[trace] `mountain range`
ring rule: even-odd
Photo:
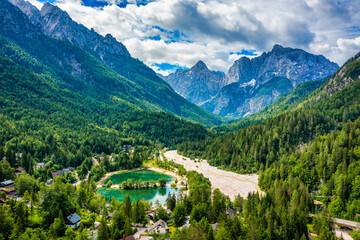
[[[156,74],[153,70],[137,59],[132,58],[125,46],[109,34],[101,36],[92,29],[88,29],[72,20],[68,14],[57,7],[46,1],[40,11],[28,2],[21,0],[11,0],[11,6],[5,1],[2,5],[0,34],[10,41],[16,44],[43,64],[67,73],[81,82],[85,81],[89,88],[85,91],[85,89],[74,89],[79,91],[101,92],[107,102],[116,96],[120,101],[132,104],[134,108],[152,111],[166,111],[190,120],[212,125],[221,123],[221,119],[189,102],[174,92],[172,88],[160,78]],[[66,82],[73,87],[75,82]],[[88,65],[96,64],[97,68]]]
[[[310,54],[303,50],[299,49],[285,48],[279,45],[275,45],[271,51],[251,59],[243,57],[236,61],[229,69],[227,74],[220,72],[210,71],[201,60],[195,66],[188,70],[179,70],[163,78],[166,81],[172,86],[174,90],[187,99],[211,112],[221,116],[244,117],[256,113],[276,100],[279,96],[292,89],[299,84],[308,81],[321,80],[334,73],[340,67],[335,63],[331,62],[323,56]]]

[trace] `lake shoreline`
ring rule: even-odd
[[[258,192],[262,195],[263,193],[258,185],[258,180],[259,176],[256,174],[239,174],[221,169],[215,167],[210,165],[206,160],[196,161],[196,162],[187,157],[178,154],[176,150],[164,152],[164,156],[170,161],[173,160],[175,163],[183,165],[188,172],[192,170],[202,174],[210,180],[212,190],[217,188],[226,195],[230,197],[231,200],[234,200],[239,193],[242,197],[247,198],[248,194],[252,192]]]
[[[104,187],[103,186],[105,181],[112,176],[118,174],[133,172],[144,170],[149,170],[167,175],[174,178],[171,182],[165,185],[170,187],[170,185],[176,181],[174,180],[177,179],[178,181],[177,187],[182,187],[179,185],[181,181],[185,179],[185,177],[183,177],[171,171],[157,167],[139,167],[141,168],[137,168],[129,170],[120,170],[106,173],[104,177],[103,177],[99,180],[96,188]],[[115,188],[119,189],[119,184],[115,184],[110,188]]]

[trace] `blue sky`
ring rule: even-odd
[[[110,33],[120,41],[125,44],[132,56],[138,58],[158,72],[165,74],[174,71],[177,67],[189,68],[199,60],[203,60],[211,70],[218,70],[226,72],[233,62],[243,56],[253,57],[270,50],[275,43],[288,47],[301,48],[315,54],[321,54],[340,65],[348,58],[360,51],[360,0],[344,0],[340,1],[328,0],[277,0],[272,1],[264,0],[125,0],[56,0],[50,1],[69,13],[74,20],[104,35]],[[37,0],[28,0],[40,8],[42,4]]]

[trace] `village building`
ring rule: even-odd
[[[148,231],[150,235],[151,234],[157,233],[164,234],[168,231],[167,223],[164,221],[160,219],[161,220],[158,220],[155,224],[150,227]]]
[[[15,171],[16,175],[20,174],[24,172],[26,172],[24,168],[20,167],[16,168]]]
[[[63,175],[70,172],[74,172],[76,170],[72,167],[67,167],[69,168],[65,168],[61,170],[55,171],[57,172],[52,172],[52,177],[55,178],[56,176]]]
[[[74,213],[70,215],[66,217],[66,218],[65,222],[67,227],[70,227],[75,228],[79,227],[81,222],[81,217],[76,213]]]
[[[36,164],[36,169],[42,168],[46,165],[45,164],[44,162],[40,162]]]
[[[0,183],[0,189],[6,192],[16,191],[15,190],[15,182],[12,180],[7,180]]]

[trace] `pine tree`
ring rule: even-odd
[[[124,206],[124,212],[125,216],[126,216],[131,219],[132,215],[131,217],[132,213],[132,207],[130,199],[130,197],[128,196],[125,197]]]

